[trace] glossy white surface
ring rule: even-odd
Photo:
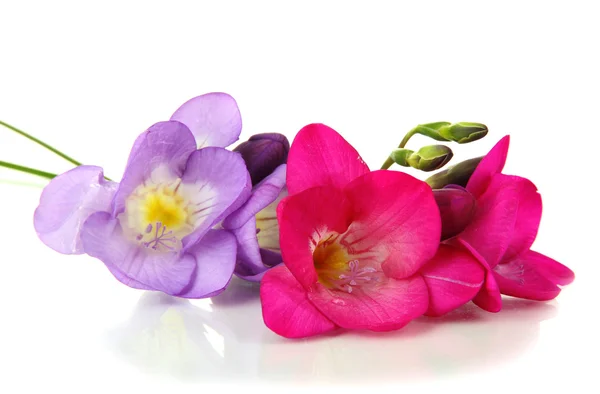
[[[537,185],[544,199],[544,217],[534,248],[572,267],[578,278],[554,302],[538,303],[506,299],[504,311],[491,315],[469,305],[441,319],[420,318],[401,331],[384,334],[342,332],[324,337],[292,341],[273,335],[262,323],[257,287],[235,280],[225,293],[210,300],[186,301],[127,288],[116,281],[100,262],[86,256],[62,256],[45,247],[36,237],[31,221],[44,180],[0,169],[0,307],[0,393],[61,392],[204,392],[222,387],[254,391],[268,388],[305,391],[304,384],[364,391],[373,385],[449,392],[598,392],[596,359],[600,351],[597,336],[598,200],[592,189],[597,183],[599,61],[596,46],[600,32],[592,6],[582,2],[502,3],[490,8],[476,2],[405,5],[381,2],[347,3],[302,2],[295,6],[260,2],[178,3],[161,6],[147,2],[101,2],[95,6],[81,2],[1,2],[0,119],[25,129],[86,163],[102,165],[110,177],[118,180],[135,136],[153,123],[167,118],[185,99],[210,91],[228,91],[238,100],[244,123],[242,140],[257,132],[283,132],[291,139],[299,128],[310,122],[324,122],[337,129],[356,147],[370,166],[375,169],[404,133],[418,123],[440,120],[485,122],[491,129],[488,138],[466,146],[452,145],[457,161],[485,153],[502,135],[511,134],[512,142],[506,172],[531,178]],[[0,127],[0,159],[57,172],[69,169],[69,164]],[[426,140],[415,138],[414,148]]]

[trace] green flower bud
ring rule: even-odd
[[[422,148],[418,151],[410,155],[407,160],[408,164],[412,167],[426,172],[433,171],[441,168],[450,161],[453,156],[452,150],[446,146],[442,145],[430,145]]]
[[[441,189],[450,184],[466,187],[468,181],[483,157],[478,157],[461,162],[429,177],[429,178],[424,181],[429,184],[432,189]]]
[[[414,153],[414,151],[407,149],[395,149],[389,156],[391,160],[395,163],[405,167],[409,167],[408,161],[408,157]]]
[[[488,132],[488,128],[484,124],[468,122],[461,122],[450,125],[444,125],[437,130],[440,136],[441,136],[448,140],[454,141],[461,144],[476,141],[486,136]]]
[[[421,124],[414,128],[409,134],[413,135],[416,134],[420,134],[428,137],[438,141],[447,141],[449,140],[440,135],[439,130],[444,127],[448,127],[452,124],[448,122],[435,122],[433,123]]]

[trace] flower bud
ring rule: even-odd
[[[448,185],[459,185],[465,188],[471,176],[477,167],[479,163],[484,157],[478,157],[461,162],[445,170],[438,172],[424,181],[429,184],[432,189],[441,189]]]
[[[452,150],[446,146],[442,145],[429,145],[431,146],[426,146],[411,154],[407,159],[408,164],[412,167],[426,172],[433,171],[441,168],[450,161],[453,156]]]
[[[460,144],[472,142],[482,138],[486,136],[488,132],[488,128],[484,124],[468,122],[461,122],[450,125],[444,125],[437,130],[439,134],[446,139],[460,143]]]
[[[449,186],[442,189],[433,190],[435,200],[439,208],[442,224],[442,240],[450,238],[458,234],[464,230],[471,221],[475,211],[476,201],[472,194],[462,187],[454,186]]]
[[[241,153],[251,177],[253,186],[257,184],[273,172],[279,166],[286,163],[290,147],[289,141],[284,135],[276,133],[264,133],[254,135],[247,141],[240,144],[233,151]]]
[[[410,165],[407,160],[414,152],[414,151],[408,149],[404,149],[402,148],[400,149],[396,149],[389,155],[390,159],[394,161],[393,162],[397,164],[405,167],[409,167]]]

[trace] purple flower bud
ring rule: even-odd
[[[442,189],[433,190],[434,196],[437,204],[439,208],[442,221],[442,240],[448,239],[458,234],[464,230],[471,221],[476,207],[476,200],[467,190],[459,186],[454,185],[450,185]]]
[[[276,133],[265,133],[253,135],[248,141],[241,143],[233,151],[241,153],[250,174],[253,186],[257,184],[273,172],[279,166],[286,163],[290,146],[288,140],[284,135]]]

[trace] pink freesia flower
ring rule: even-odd
[[[549,300],[555,298],[560,292],[558,285],[566,285],[573,281],[574,275],[570,269],[548,257],[529,249],[536,237],[542,213],[542,201],[535,185],[526,178],[501,174],[506,160],[509,144],[509,136],[502,138],[480,163],[469,180],[466,189],[476,198],[476,208],[471,223],[457,236],[449,241],[450,244],[461,245],[477,258],[486,271],[485,282],[473,301],[483,309],[493,312],[501,310],[501,294],[535,300]]]
[[[280,245],[284,264],[266,273],[261,284],[261,299],[265,324],[277,334],[287,337],[304,337],[322,333],[338,328],[384,331],[401,328],[411,320],[425,313],[438,314],[467,302],[474,297],[483,282],[484,270],[470,254],[446,245],[436,257],[440,239],[440,216],[431,189],[424,183],[406,174],[393,171],[370,171],[356,150],[330,127],[314,124],[305,127],[297,135],[289,153],[287,173],[287,184],[290,195],[279,204]],[[449,269],[447,258],[457,259],[465,270]],[[430,311],[430,292],[436,296]],[[447,293],[451,301],[441,301]]]

